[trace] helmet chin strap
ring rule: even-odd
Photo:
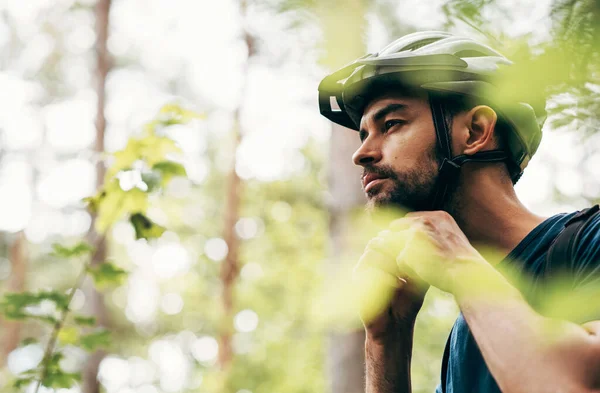
[[[431,200],[430,205],[431,210],[442,210],[448,196],[448,190],[458,179],[462,165],[468,162],[500,162],[508,160],[508,156],[503,150],[494,150],[479,152],[472,155],[459,155],[453,158],[450,141],[450,129],[447,123],[444,111],[443,99],[433,94],[429,94],[429,100],[439,149],[443,155],[437,179],[435,192]]]

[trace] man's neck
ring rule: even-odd
[[[505,255],[517,246],[526,236],[530,232],[545,219],[529,211],[518,199],[511,183],[501,182],[487,171],[466,171],[461,182],[463,186],[458,189],[457,199],[451,203],[452,207],[448,209],[471,243],[476,247],[481,246],[490,247]]]

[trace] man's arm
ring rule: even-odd
[[[359,311],[366,330],[365,352],[366,364],[366,393],[411,393],[410,368],[412,352],[414,326],[417,315],[422,306],[429,285],[420,279],[408,269],[401,273],[397,268],[393,256],[373,250],[374,243],[370,242],[354,270],[354,279],[361,297],[359,304]],[[398,241],[395,247],[403,247]]]
[[[392,231],[382,232],[371,243],[382,249],[392,250],[399,238],[407,245],[397,257],[399,268],[411,268],[419,277],[431,285],[454,295],[491,373],[504,393],[600,392],[600,320],[582,326],[563,320],[544,317],[532,309],[517,290],[473,248],[452,217],[444,212],[419,212],[391,224]],[[597,298],[586,307],[598,307]]]
[[[490,266],[479,268],[467,273],[465,279],[470,276],[484,285],[468,285],[455,289],[454,295],[489,369],[502,391],[506,393],[527,392],[531,393],[560,392],[600,392],[600,321],[593,322],[580,326],[571,322],[543,317],[534,311],[522,297],[520,293],[499,273]]]
[[[366,366],[366,393],[411,393],[411,388],[410,367],[411,363],[414,327],[414,322],[404,326],[400,326],[384,338],[371,336],[368,331],[365,344]]]

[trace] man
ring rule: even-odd
[[[395,221],[369,243],[355,271],[356,276],[380,277],[380,287],[393,286],[391,299],[377,315],[361,314],[366,327],[366,392],[411,392],[410,369],[414,323],[429,285],[453,294],[461,311],[450,335],[438,393],[487,392],[521,393],[576,392],[600,392],[600,321],[573,321],[543,315],[529,303],[551,296],[539,280],[528,280],[526,285],[518,285],[500,266],[533,278],[547,275],[545,261],[549,247],[575,213],[542,218],[529,211],[519,202],[513,187],[540,143],[544,109],[494,96],[494,75],[511,64],[503,55],[475,41],[441,32],[420,32],[403,37],[374,55],[368,55],[325,78],[319,87],[320,112],[332,121],[357,130],[362,143],[352,159],[364,168],[363,185],[371,207],[400,206],[414,211]],[[566,274],[572,295],[583,289],[595,287],[600,280],[600,220],[596,214],[585,226],[578,240],[574,259],[551,269]],[[498,261],[481,255],[482,246],[494,248],[507,257]],[[600,297],[589,303],[600,314]]]

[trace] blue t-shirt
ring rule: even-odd
[[[450,347],[446,389],[445,393],[497,393],[501,392],[485,363],[474,338],[462,314],[460,314],[455,323],[450,338]],[[502,273],[504,266],[533,278],[527,288],[521,288],[523,295],[530,303],[534,303],[539,282],[534,278],[543,274],[545,263],[546,254],[552,242],[564,228],[564,224],[577,213],[562,214],[554,216],[544,221],[530,232],[511,252],[508,256],[499,263],[498,268]],[[575,253],[575,260],[573,266],[560,266],[555,270],[567,271],[573,284],[573,288],[577,288],[600,285],[600,215],[596,215],[592,222],[585,228]],[[441,385],[437,386],[436,393],[442,393]],[[554,265],[551,271],[555,271]]]

